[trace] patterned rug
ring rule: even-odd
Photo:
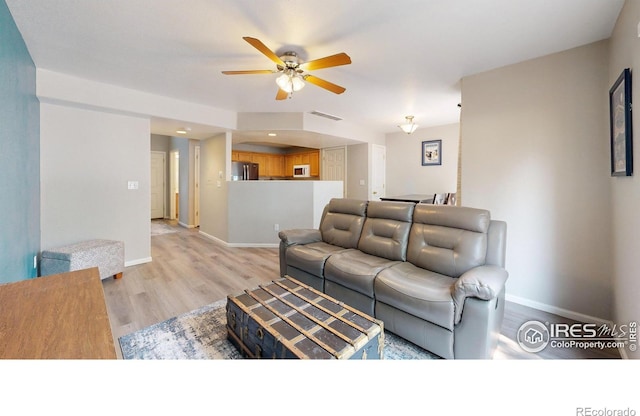
[[[237,349],[227,340],[226,325],[226,298],[198,309],[118,338],[124,359],[163,359],[167,360],[186,359],[239,359],[243,358]],[[438,359],[438,357],[409,342],[390,333],[385,331],[384,360],[413,360]]]

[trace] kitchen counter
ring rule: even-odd
[[[413,202],[416,203],[432,203],[434,198],[434,194],[410,194],[408,195],[395,196],[385,197],[381,197],[380,200],[385,201]]]

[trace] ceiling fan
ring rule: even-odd
[[[345,53],[340,53],[315,60],[306,62],[302,61],[295,52],[284,52],[283,56],[278,56],[258,39],[250,37],[244,37],[242,38],[271,60],[276,63],[277,69],[273,70],[251,70],[229,71],[221,71],[226,75],[267,74],[278,73],[282,73],[276,80],[278,87],[278,91],[276,95],[276,100],[282,100],[288,97],[290,98],[293,92],[298,91],[304,87],[305,81],[337,94],[341,94],[346,90],[345,88],[304,72],[320,69],[350,64],[352,59]]]

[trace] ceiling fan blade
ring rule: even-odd
[[[275,71],[269,70],[241,70],[239,71],[222,71],[223,74],[230,75],[253,74],[270,74],[275,73]]]
[[[339,94],[343,93],[346,89],[340,86],[319,78],[311,75],[308,75],[303,78],[307,81],[315,85],[328,90],[334,93]]]
[[[243,37],[243,39],[253,46],[270,59],[278,65],[282,66],[286,66],[284,62],[272,51],[258,39],[250,37]]]
[[[334,55],[303,63],[299,67],[304,70],[315,70],[325,68],[332,67],[349,64],[351,63],[351,58],[345,53],[340,53]]]
[[[283,100],[287,98],[288,98],[289,94],[285,91],[279,88],[276,96],[276,100]]]

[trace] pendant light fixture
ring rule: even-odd
[[[410,134],[414,132],[418,126],[418,125],[414,123],[413,118],[414,120],[414,116],[406,116],[405,119],[406,119],[406,123],[398,126],[401,130],[407,134]]]

